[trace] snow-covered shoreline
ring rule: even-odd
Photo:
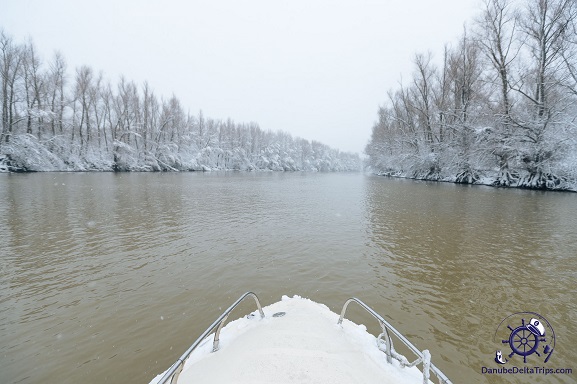
[[[569,180],[563,180],[557,185],[553,183],[549,185],[540,185],[538,186],[527,183],[528,177],[530,175],[523,175],[516,182],[509,185],[499,185],[498,171],[490,172],[484,172],[478,179],[469,181],[458,181],[456,176],[433,177],[419,176],[412,176],[403,172],[393,172],[395,171],[384,172],[372,171],[372,173],[378,176],[422,181],[443,182],[448,183],[470,185],[487,186],[497,188],[522,189],[546,191],[567,192],[577,192],[577,182],[570,183],[572,182]]]
[[[207,146],[199,150],[189,147],[174,147],[160,153],[142,152],[129,145],[120,146],[114,151],[90,150],[80,155],[66,147],[60,147],[51,141],[42,142],[30,134],[13,135],[9,143],[0,146],[0,172],[85,172],[89,171],[102,172],[125,171],[129,172],[190,171],[232,170],[239,171],[315,171],[329,172],[340,171],[360,171],[362,166],[360,157],[356,154],[345,153],[331,148],[323,144],[299,139],[293,139],[283,145],[273,140],[270,145],[252,153],[242,148],[223,149],[217,146]],[[307,144],[310,149],[304,152],[302,148],[308,149],[303,143]]]

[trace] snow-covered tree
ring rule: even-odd
[[[524,4],[510,0],[484,0],[483,7],[472,32],[466,31],[453,47],[445,46],[441,68],[436,68],[430,55],[416,55],[413,80],[388,93],[388,101],[378,110],[378,119],[366,150],[369,165],[377,172],[419,178],[469,183],[492,183],[499,186],[512,186],[541,189],[577,189],[577,88],[577,3],[573,0],[526,0]]]
[[[284,132],[263,131],[256,123],[240,124],[229,119],[225,122],[207,117],[200,111],[197,116],[186,113],[178,98],[174,95],[167,99],[157,97],[147,82],[140,86],[122,76],[116,85],[106,81],[104,75],[85,65],[76,69],[73,78],[66,75],[66,63],[61,53],[56,53],[48,64],[43,63],[31,42],[19,46],[5,32],[0,32],[0,59],[2,119],[0,145],[0,169],[44,171],[59,170],[169,171],[227,169],[242,170],[320,170],[335,171],[360,169],[360,157],[356,154],[342,153],[320,143],[297,139]]]

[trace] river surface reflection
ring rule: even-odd
[[[210,323],[244,291],[256,291],[264,305],[277,301],[283,294],[304,296],[324,303],[337,313],[348,296],[358,296],[383,315],[421,349],[429,348],[436,364],[456,383],[575,383],[577,379],[577,294],[577,194],[509,190],[393,179],[359,174],[284,173],[184,173],[178,174],[47,173],[18,175],[0,174],[0,383],[85,383],[146,383],[169,366]],[[572,375],[481,375],[482,366],[497,368],[493,360],[496,348],[507,349],[493,336],[502,318],[519,311],[534,311],[548,318],[556,332],[557,344],[548,366],[575,370]],[[348,316],[378,333],[375,321],[350,307]],[[543,365],[543,360],[534,355],[529,366]],[[236,315],[253,309],[249,302]],[[524,365],[517,355],[515,365]]]

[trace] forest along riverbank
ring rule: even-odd
[[[262,130],[256,122],[238,123],[231,119],[221,120],[204,116],[202,110],[195,115],[187,111],[176,96],[159,98],[146,82],[141,86],[122,77],[116,87],[103,80],[103,74],[85,65],[77,69],[75,74],[68,74],[65,58],[58,52],[50,62],[45,62],[38,57],[31,40],[20,44],[0,30],[1,63],[3,83],[0,92],[2,107],[0,123],[0,172],[53,171],[192,171],[215,170],[332,171],[358,171],[361,167],[359,154],[340,151],[317,141],[294,137],[284,131]]]
[[[577,8],[575,1],[485,1],[478,15],[455,43],[446,44],[444,52],[436,57],[431,53],[418,53],[414,55],[412,77],[399,82],[400,86],[388,92],[386,102],[378,109],[378,121],[374,124],[370,140],[365,149],[369,163],[377,173],[420,179],[475,184],[485,184],[547,190],[577,190],[577,45],[575,39]]]
[[[202,110],[196,115],[186,111],[176,96],[158,98],[146,82],[142,87],[122,77],[116,87],[106,86],[101,73],[97,76],[90,66],[82,66],[76,70],[76,76],[67,75],[65,60],[61,54],[55,55],[52,61],[45,63],[38,57],[31,41],[20,44],[0,30],[0,45],[2,53],[0,60],[4,81],[0,98],[2,108],[0,123],[0,172],[53,171],[193,171],[216,170],[331,171],[357,171],[362,168],[359,154],[340,151],[320,142],[292,136],[286,132],[261,129],[256,122],[238,123],[229,118],[225,121],[204,116]],[[19,70],[21,61],[24,68],[33,67],[35,71]]]
[[[359,154],[342,152],[319,142],[296,138],[283,132],[265,132],[256,126],[232,125],[233,133],[223,133],[228,128],[223,122],[209,120],[212,131],[207,133],[194,122],[185,128],[191,132],[178,144],[170,142],[154,142],[142,143],[139,138],[123,142],[110,139],[110,144],[100,141],[84,146],[73,145],[64,135],[45,140],[41,140],[34,134],[11,134],[10,140],[0,141],[0,172],[87,171],[191,171],[234,170],[251,171],[256,170],[289,171],[361,171],[362,163]],[[74,138],[74,132],[68,133]],[[215,134],[220,139],[214,140]]]

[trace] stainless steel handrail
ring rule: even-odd
[[[248,296],[252,296],[256,303],[262,319],[265,317],[259,300],[256,294],[252,292],[246,292],[234,303],[208,328],[203,333],[175,363],[171,367],[158,382],[158,384],[164,384],[168,382],[175,383],[183,368],[186,361],[190,355],[207,336],[216,328],[217,328],[213,342],[213,352],[218,350],[220,330],[221,330],[230,313]]]
[[[418,350],[415,346],[381,316],[366,304],[357,298],[353,297],[348,299],[343,306],[339,319],[337,324],[342,324],[349,303],[355,302],[377,319],[383,331],[382,335],[386,336],[385,341],[387,362],[391,363],[393,357],[400,360],[399,355],[394,352],[392,340],[389,334],[389,330],[392,333],[415,354],[419,358],[413,363],[407,365],[416,365],[422,362],[423,364],[423,383],[428,384],[429,380],[429,368],[437,376],[440,384],[451,384],[451,382],[444,373],[433,364],[427,364],[427,359],[424,355],[431,356],[426,350],[422,352]]]

